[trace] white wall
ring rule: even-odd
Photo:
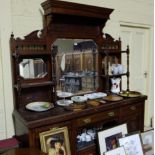
[[[4,118],[5,121],[0,125],[0,136],[2,131],[3,131],[1,139],[8,137],[10,137],[14,134],[12,118],[13,104],[13,95],[12,90],[11,71],[10,56],[9,47],[9,40],[12,30],[16,37],[22,37],[34,30],[42,28],[41,3],[45,0],[1,0],[0,9],[0,68],[0,90],[2,90],[0,96],[0,119]],[[98,6],[102,7],[106,7],[115,9],[111,16],[111,20],[108,21],[104,30],[104,32],[107,32],[117,39],[120,35],[120,22],[138,24],[151,27],[153,30],[153,0],[95,0],[97,1],[91,0],[65,0],[67,1]],[[150,95],[152,95],[151,92],[153,92],[153,85],[150,89]],[[151,51],[153,56],[153,45],[152,43]],[[150,70],[151,70],[153,74],[153,66],[150,66]],[[153,115],[153,111],[151,107],[150,110],[151,115]],[[150,42],[153,42],[153,34]],[[150,62],[153,64],[153,59],[150,59]],[[153,77],[149,80],[153,81]],[[153,98],[151,101],[153,106]]]

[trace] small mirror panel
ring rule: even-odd
[[[21,63],[20,61],[19,68],[19,70],[20,76],[24,78],[25,79],[31,79],[40,78],[44,78],[47,74],[47,68],[45,63],[42,59],[38,58],[34,58],[36,59],[23,59]]]
[[[84,93],[92,91],[95,91],[98,85],[98,77],[97,64],[98,66],[97,57],[97,48],[96,44],[93,40],[73,39],[58,39],[54,42],[54,46],[57,46],[58,50],[58,52],[56,58],[56,73],[57,87],[57,91],[69,92],[75,94]]]

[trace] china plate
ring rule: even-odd
[[[72,93],[68,92],[57,92],[57,96],[63,98],[69,97],[73,95]]]
[[[121,91],[119,95],[123,97],[137,97],[143,95],[139,92],[133,91],[122,91],[122,93]]]
[[[55,106],[51,103],[47,102],[32,102],[26,105],[26,109],[38,112],[46,111],[54,107]]]
[[[106,96],[108,95],[102,92],[98,92],[96,93],[87,94],[83,95],[85,96],[89,99],[94,99],[101,98]]]
[[[102,98],[104,99],[102,100],[111,101],[118,101],[123,100],[123,97],[115,95],[110,95]]]
[[[75,96],[71,98],[72,101],[78,103],[82,103],[87,101],[87,97],[85,96]]]
[[[59,100],[55,103],[57,103],[57,105],[62,106],[68,106],[74,102],[72,100],[68,100],[64,99],[66,100]]]

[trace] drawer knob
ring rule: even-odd
[[[83,123],[89,124],[87,123],[91,123],[91,118],[87,118],[83,120],[85,122]]]
[[[108,116],[112,117],[116,115],[115,114],[114,112],[110,112],[109,111]]]
[[[136,107],[135,106],[131,106],[130,109],[134,111],[135,109],[136,111]]]

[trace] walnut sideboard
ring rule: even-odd
[[[50,129],[60,127],[64,127],[64,126],[68,128],[70,146],[72,155],[77,155],[75,154],[82,155],[93,155],[97,154],[98,147],[97,146],[97,141],[90,145],[79,149],[77,149],[77,136],[80,130],[84,128],[100,125],[104,128],[108,126],[111,127],[120,124],[127,123],[128,132],[141,131],[141,133],[144,129],[144,110],[145,100],[147,99],[146,95],[134,98],[126,98],[120,101],[112,102],[107,102],[96,107],[90,106],[90,105],[85,109],[78,111],[68,111],[61,107],[56,107],[52,109],[45,112],[35,112],[29,111],[24,108],[19,109],[14,111],[13,115],[14,119],[16,136],[22,140],[24,145],[34,148],[40,148],[39,133],[50,130]]]

